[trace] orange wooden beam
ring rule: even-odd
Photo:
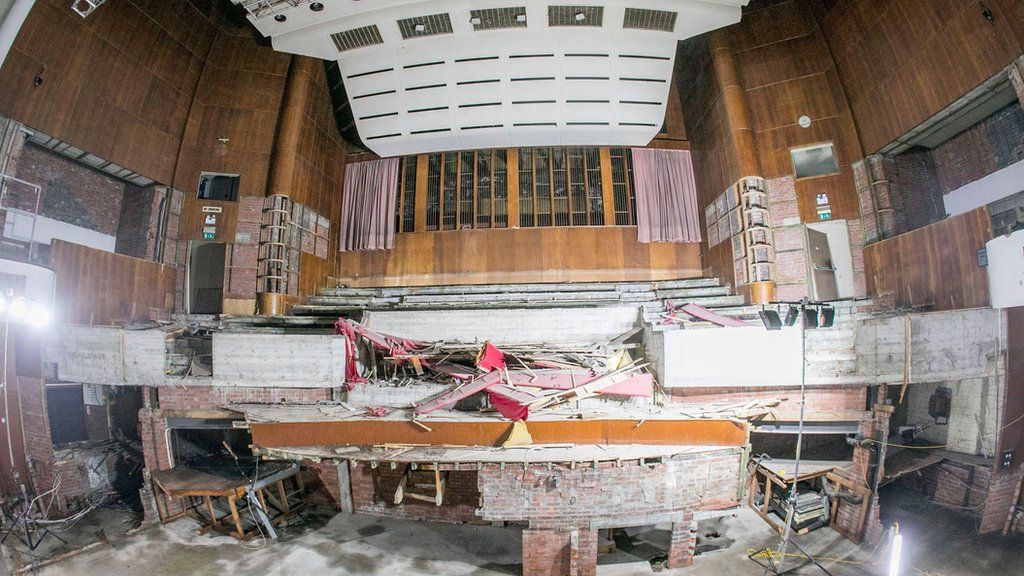
[[[326,422],[283,422],[250,424],[254,446],[264,448],[278,448],[332,445],[418,444],[453,446],[501,446],[514,424],[510,421],[423,421],[428,430],[409,421],[363,419]],[[638,444],[661,445],[739,446],[746,445],[746,422],[727,420],[642,420],[577,420],[531,421],[526,424],[535,444]]]

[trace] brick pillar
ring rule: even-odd
[[[899,226],[894,198],[888,176],[892,171],[891,160],[881,155],[875,154],[853,164],[854,179],[859,203],[865,245],[893,236],[897,233]]]
[[[596,572],[597,542],[597,531],[585,529],[537,529],[531,528],[523,531],[522,539],[523,569],[523,576],[594,576]]]
[[[668,567],[671,569],[683,567],[691,565],[693,561],[696,542],[697,524],[692,517],[672,524],[671,539],[668,557]]]
[[[979,527],[979,533],[984,534],[1007,529],[1019,496],[1021,471],[997,469],[993,473],[989,485],[984,508],[982,509]]]
[[[1024,56],[1021,56],[1010,65],[1009,76],[1012,84],[1017,94],[1019,101],[1024,105]]]

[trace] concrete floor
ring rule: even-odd
[[[279,575],[314,574],[503,575],[520,573],[521,538],[519,529],[412,522],[358,515],[336,515],[315,509],[285,530],[280,541],[240,543],[225,536],[195,535],[196,525],[188,520],[144,531],[131,537],[110,538],[101,546],[39,570],[42,576],[165,576],[243,574]],[[970,520],[928,503],[916,494],[896,489],[884,493],[883,509],[901,524],[905,539],[906,563],[901,574],[919,576],[1024,575],[1024,537],[977,537]],[[762,570],[746,557],[749,552],[777,541],[772,530],[751,511],[744,509],[735,515],[703,522],[699,525],[698,556],[691,568],[660,572],[667,575],[712,574],[718,576],[760,575]],[[817,556],[835,576],[887,575],[884,549],[873,555],[825,528],[800,538],[799,544]],[[639,575],[655,573],[650,561],[663,555],[668,543],[668,530],[654,526],[631,529],[618,537],[619,551],[599,557],[598,574],[602,576]],[[823,574],[812,566],[803,566],[795,574]]]

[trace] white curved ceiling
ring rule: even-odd
[[[517,146],[577,145],[645,146],[661,129],[668,99],[677,41],[737,22],[746,0],[607,0],[571,5],[548,1],[503,1],[321,0],[322,9],[314,12],[310,0],[233,0],[248,7],[252,23],[282,51],[338,61],[359,134],[366,146],[382,157],[451,150]]]

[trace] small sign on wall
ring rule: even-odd
[[[202,213],[221,213],[223,208],[219,206],[202,206]]]
[[[83,396],[83,404],[87,406],[104,406],[104,399],[102,385],[96,384],[82,384]]]

